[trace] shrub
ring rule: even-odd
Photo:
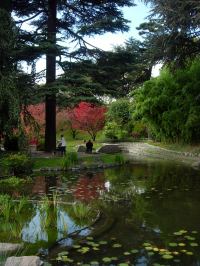
[[[15,175],[26,173],[30,173],[32,169],[33,165],[33,163],[32,161],[27,155],[23,154],[11,154],[13,155],[9,155],[6,159],[6,162],[5,162],[10,172]]]

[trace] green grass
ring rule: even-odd
[[[52,158],[33,158],[33,162],[34,164],[33,169],[36,169],[49,167],[53,167],[57,168],[58,167],[62,167],[63,163],[63,157],[54,157]]]
[[[78,160],[77,164],[90,165],[98,163],[102,163],[106,164],[113,163],[119,163],[118,157],[122,157],[123,161],[126,161],[123,155],[119,154],[102,154],[94,155],[90,154],[92,155],[86,155],[80,158],[78,158]],[[35,158],[33,159],[34,163],[34,169],[47,168],[54,168],[63,167],[64,158],[62,157],[55,157],[51,158]]]

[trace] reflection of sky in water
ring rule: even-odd
[[[48,238],[46,230],[42,228],[42,222],[43,217],[40,212],[38,208],[37,207],[36,214],[29,223],[24,226],[22,230],[22,240],[25,241],[32,243],[43,240],[44,241],[48,241]],[[68,234],[69,234],[73,232],[82,228],[83,227],[77,226],[75,225],[73,221],[68,215],[67,213],[58,209],[57,214],[57,221],[56,225],[57,229],[57,240],[61,238],[65,235],[66,235],[66,231],[62,229],[66,227],[67,233]],[[83,235],[86,235],[90,232],[87,230],[82,230],[84,231],[80,233]],[[54,228],[52,228],[53,232]]]

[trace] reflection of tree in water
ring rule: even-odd
[[[103,173],[96,173],[94,174],[91,172],[81,176],[80,177],[77,181],[73,189],[73,194],[75,198],[76,199],[85,202],[89,202],[94,199],[98,198],[101,192],[101,191],[105,190],[104,182]]]

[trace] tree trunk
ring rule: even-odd
[[[46,95],[45,104],[46,102],[45,109],[45,123],[46,121],[45,130],[45,150],[49,152],[50,152],[56,149],[56,95],[53,93],[49,95]],[[57,4],[57,0],[48,0],[48,8],[47,39],[48,41],[53,47],[56,43],[56,26]],[[54,53],[54,51],[49,51],[46,55],[46,85],[50,85],[55,81],[56,77],[56,56]],[[51,47],[50,50],[52,49]]]

